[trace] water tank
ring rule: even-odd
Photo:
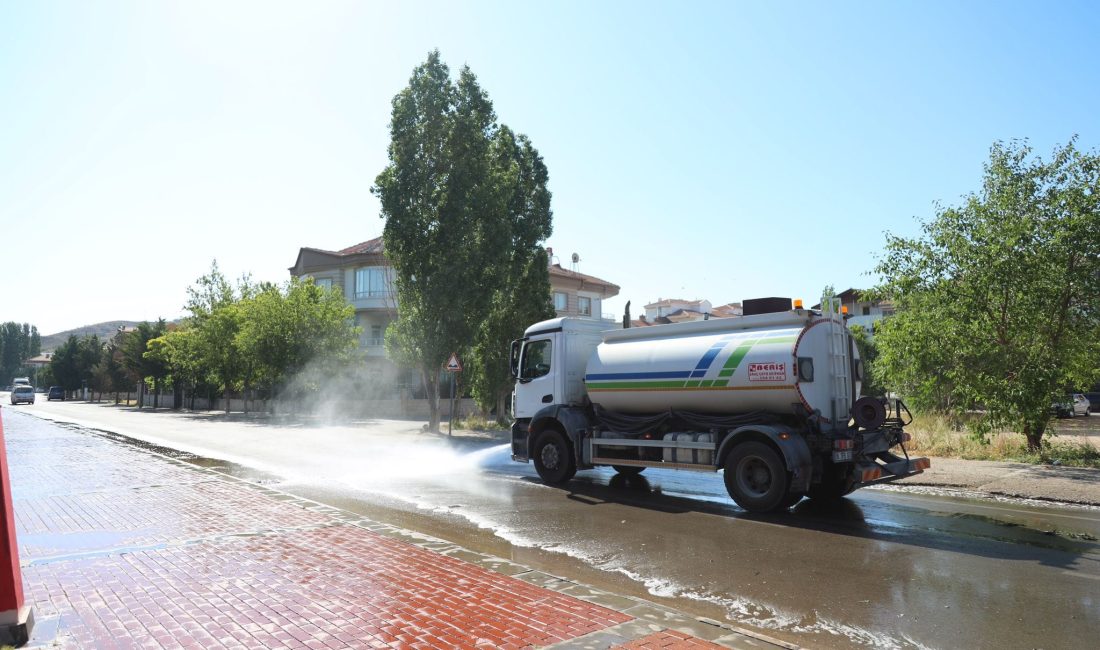
[[[590,356],[585,369],[585,388],[591,401],[611,411],[635,414],[651,414],[673,409],[716,414],[732,414],[763,410],[787,416],[798,409],[807,414],[819,410],[824,424],[847,423],[851,404],[858,398],[859,376],[853,385],[851,375],[859,372],[858,356],[841,316],[826,316],[806,310],[791,310],[779,313],[608,331]]]

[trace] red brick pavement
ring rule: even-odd
[[[356,526],[328,510],[98,437],[19,417],[4,416],[9,453],[20,465],[12,480],[27,599],[39,620],[32,641],[62,648],[528,648],[563,642],[634,619],[629,616]],[[666,642],[693,644],[699,640],[667,630],[624,647],[715,647],[711,644],[669,646]]]
[[[103,647],[118,635],[140,647],[184,648],[267,647],[370,648],[395,646],[432,648],[453,647],[524,648],[563,641],[630,620],[627,616],[347,524],[300,532],[235,538],[115,556],[58,562],[26,567],[25,576],[30,600],[49,603],[70,623],[71,647]]]

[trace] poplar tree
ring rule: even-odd
[[[497,124],[492,104],[469,67],[463,67],[454,83],[437,50],[414,70],[408,85],[393,100],[388,166],[377,176],[372,192],[380,198],[385,252],[395,270],[398,315],[387,331],[386,346],[392,360],[419,369],[430,409],[429,430],[439,430],[438,392],[441,368],[452,351],[468,358],[496,308],[513,299],[515,288],[523,285],[512,281],[517,241],[534,241],[549,234],[549,193],[545,191],[545,168],[531,145]],[[533,235],[515,233],[527,228],[525,211],[515,209],[525,201],[544,206],[545,227],[532,226]],[[535,179],[523,186],[531,196],[521,198],[519,181],[524,173]],[[549,301],[549,281],[535,290]],[[528,275],[539,277],[537,268]]]

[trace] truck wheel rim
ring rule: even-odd
[[[757,457],[748,457],[741,462],[737,472],[737,479],[742,491],[753,497],[760,497],[766,495],[770,488],[772,483],[771,471],[763,460]]]
[[[553,469],[557,468],[559,460],[559,454],[555,444],[547,444],[542,448],[541,456],[542,464],[549,469]]]

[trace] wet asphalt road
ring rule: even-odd
[[[198,418],[185,424],[196,432],[168,429],[159,418],[133,414],[128,433],[204,454],[190,460],[303,496],[309,497],[611,590],[644,596],[700,616],[723,620],[807,647],[1059,648],[1096,646],[1100,629],[1100,509],[1048,507],[1023,502],[962,499],[941,495],[865,489],[831,509],[804,500],[787,515],[749,515],[730,502],[719,475],[647,470],[644,476],[629,480],[608,470],[586,471],[561,489],[540,484],[531,465],[511,463],[505,445],[480,441],[455,443],[407,431],[408,423],[380,423],[367,431],[334,427],[248,427],[230,436]],[[76,412],[73,405],[52,405],[37,412]]]

